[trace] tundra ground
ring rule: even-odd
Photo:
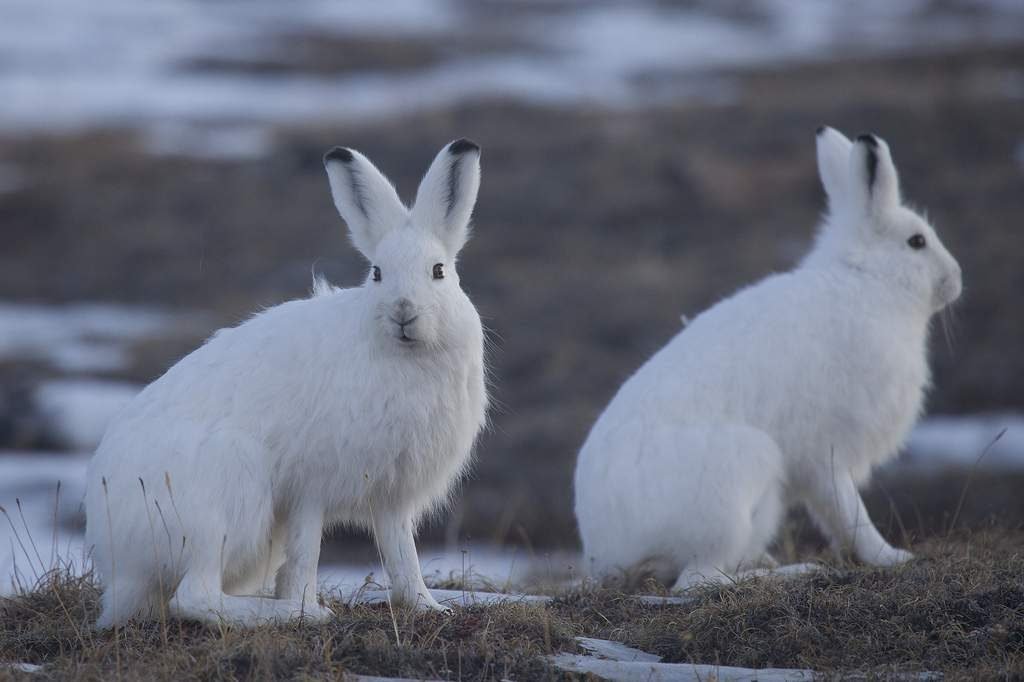
[[[54,572],[24,594],[0,601],[0,662],[40,663],[42,676],[52,679],[337,679],[342,672],[453,680],[559,679],[567,676],[545,662],[547,654],[577,651],[576,636],[610,639],[662,656],[665,661],[751,667],[802,668],[840,675],[861,672],[885,679],[899,672],[922,671],[943,672],[951,679],[1012,678],[1024,675],[1024,533],[995,530],[927,541],[912,548],[919,558],[902,567],[884,570],[831,561],[819,574],[785,579],[753,579],[722,587],[697,588],[690,604],[659,606],[641,603],[631,593],[588,586],[552,591],[553,601],[546,604],[511,604],[457,608],[452,615],[391,610],[385,605],[347,605],[328,593],[322,596],[336,614],[328,623],[266,626],[251,630],[176,621],[131,624],[114,632],[94,632],[99,592],[93,577]],[[663,588],[649,584],[636,586],[642,593],[664,593]],[[21,675],[0,669],[0,677]]]

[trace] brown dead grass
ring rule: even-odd
[[[935,671],[966,678],[981,676],[1016,677],[1024,675],[1024,535],[992,532],[975,536],[961,535],[956,540],[934,539],[915,547],[919,559],[896,569],[877,569],[838,562],[819,574],[786,580],[750,580],[734,585],[702,589],[695,603],[682,607],[655,607],[639,604],[613,592],[596,591],[569,595],[560,600],[555,611],[575,621],[582,630],[663,656],[666,661],[761,667],[807,668],[829,672],[867,671],[884,677],[896,671]]]
[[[558,676],[543,662],[543,654],[574,648],[571,632],[564,621],[554,622],[545,608],[523,604],[465,608],[451,616],[397,610],[394,621],[387,606],[348,605],[327,599],[337,617],[325,624],[293,623],[261,627],[250,630],[177,621],[131,624],[115,632],[97,632],[91,629],[99,610],[99,589],[91,576],[76,577],[57,570],[42,580],[34,589],[13,599],[0,599],[0,661],[43,663],[47,677],[78,680],[135,679],[338,679],[344,671],[378,675],[456,679],[545,679]]]
[[[335,679],[343,672],[448,679],[550,679],[564,676],[544,663],[545,654],[576,650],[573,636],[609,638],[663,656],[666,661],[761,667],[798,667],[840,675],[856,672],[884,678],[900,672],[929,670],[960,678],[1024,676],[1024,532],[994,532],[930,540],[915,547],[920,559],[897,569],[875,569],[837,562],[818,575],[782,580],[751,580],[729,586],[704,588],[688,606],[644,606],[623,592],[591,587],[560,594],[550,605],[515,604],[459,609],[451,616],[398,611],[394,623],[386,606],[351,606],[328,599],[337,616],[327,624],[289,624],[246,630],[181,622],[134,624],[115,634],[92,631],[100,594],[92,578],[53,572],[34,589],[15,598],[0,600],[0,661],[43,663],[45,676],[57,679],[194,679]]]

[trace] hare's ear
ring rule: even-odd
[[[850,158],[850,172],[852,188],[857,201],[871,213],[899,206],[900,198],[898,175],[890,154],[888,146],[881,138],[871,134],[862,134],[856,138]]]
[[[339,213],[349,227],[353,243],[368,259],[372,260],[376,246],[388,231],[403,224],[407,220],[408,212],[399,199],[394,188],[378,169],[364,156],[357,151],[337,146],[325,154],[324,162],[334,203]]]
[[[468,139],[459,139],[445,146],[436,157],[420,184],[411,213],[414,223],[425,229],[432,230],[447,248],[449,254],[453,256],[459,252],[468,238],[470,217],[475,204],[480,182],[480,147]]]
[[[830,207],[834,210],[846,201],[850,192],[849,167],[850,153],[853,145],[843,134],[832,128],[826,126],[818,127],[816,136],[817,156],[819,175],[829,200]]]

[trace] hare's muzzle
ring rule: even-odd
[[[962,272],[960,266],[954,262],[947,272],[939,281],[936,288],[935,294],[938,299],[939,307],[943,307],[956,301],[960,296],[962,292]]]
[[[408,298],[400,298],[395,303],[389,316],[390,321],[396,326],[396,336],[402,343],[410,343],[417,340],[412,332],[415,324],[419,317],[413,304]]]

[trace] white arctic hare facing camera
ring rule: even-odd
[[[729,297],[698,316],[625,383],[593,427],[581,451],[575,475],[576,509],[586,561],[600,577],[633,567],[651,567],[663,578],[676,578],[676,588],[719,577],[764,558],[787,504],[803,502],[837,549],[849,549],[864,563],[888,566],[911,558],[910,553],[890,546],[871,523],[858,491],[874,466],[896,455],[919,414],[929,379],[926,343],[930,317],[960,296],[961,270],[925,220],[901,203],[897,174],[886,143],[873,135],[862,135],[852,142],[833,129],[823,128],[817,134],[818,167],[830,207],[812,251],[794,271],[773,275]]]
[[[110,426],[90,465],[86,492],[87,540],[105,589],[99,627],[163,614],[244,624],[301,616],[324,619],[330,612],[317,603],[317,565],[323,528],[337,524],[359,525],[374,532],[396,601],[441,610],[424,586],[413,534],[423,514],[443,503],[467,463],[486,412],[482,325],[476,310],[460,287],[455,258],[466,241],[480,178],[478,145],[460,139],[443,148],[421,182],[413,207],[407,210],[386,178],[359,152],[337,147],[324,157],[335,205],[349,226],[353,242],[372,264],[364,284],[350,290],[318,285],[314,297],[272,307],[235,328],[222,330],[147,387]]]

